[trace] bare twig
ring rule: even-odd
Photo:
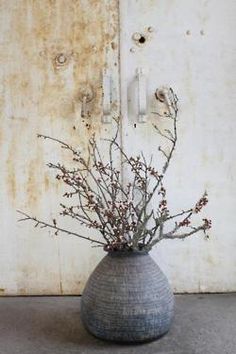
[[[56,224],[50,224],[46,222],[42,221],[23,212],[18,210],[17,212],[24,216],[25,217],[18,220],[19,222],[29,220],[29,221],[33,221],[35,223],[35,227],[41,226],[39,227],[44,228],[49,228],[53,229],[57,232],[61,232],[87,240],[93,243],[97,243],[101,245],[105,245],[105,243],[90,238],[68,230],[56,226]]]
[[[133,250],[142,249],[150,250],[154,245],[164,239],[186,238],[200,231],[206,232],[211,226],[211,221],[203,218],[203,223],[198,226],[192,226],[192,219],[208,202],[206,192],[193,207],[173,214],[169,211],[166,195],[166,190],[163,183],[165,175],[172,159],[177,141],[177,132],[178,98],[171,88],[161,96],[161,102],[166,105],[168,111],[163,118],[169,118],[170,128],[161,130],[157,125],[153,125],[154,129],[168,144],[168,148],[160,146],[156,149],[163,155],[164,165],[157,171],[152,164],[152,156],[149,162],[145,155],[141,152],[136,156],[129,156],[118,140],[120,125],[119,120],[115,120],[117,128],[113,138],[103,139],[108,145],[108,159],[104,158],[95,135],[90,138],[88,145],[88,156],[62,140],[39,134],[38,137],[56,142],[64,149],[69,151],[75,164],[75,168],[71,169],[60,163],[49,163],[48,167],[56,171],[56,178],[64,183],[69,189],[63,196],[68,199],[76,197],[76,202],[69,206],[61,204],[62,210],[61,215],[70,217],[85,227],[96,229],[102,234],[104,242],[58,227],[55,218],[51,224],[19,211],[23,217],[18,221],[32,220],[36,227],[53,229],[56,233],[61,232],[81,238],[97,244],[96,247],[103,247],[108,250],[129,249]],[[114,166],[114,162],[117,155],[121,156],[122,164],[127,170],[128,183],[124,184],[121,171]],[[165,232],[165,224],[174,221],[174,225],[170,232]],[[150,207],[155,196],[156,208]],[[183,233],[179,231],[184,228]]]

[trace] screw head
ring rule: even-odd
[[[59,65],[64,65],[66,62],[67,61],[67,57],[62,53],[61,53],[57,55],[55,59],[56,59],[56,63]]]
[[[95,93],[92,86],[89,84],[85,83],[81,85],[81,88],[79,92],[79,99],[82,103],[85,98],[86,103],[92,101],[95,96]]]

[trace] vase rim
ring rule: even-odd
[[[146,255],[149,253],[147,250],[109,250],[107,251],[106,251],[109,256],[123,256]]]

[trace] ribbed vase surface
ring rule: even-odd
[[[141,342],[155,339],[163,335],[169,330],[173,315],[174,300],[172,292],[166,277],[148,253],[120,252],[111,252],[104,257],[90,276],[83,293],[81,308],[82,320],[86,328],[94,335],[102,339],[123,342]]]

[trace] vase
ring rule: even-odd
[[[99,263],[89,278],[86,285],[82,296],[81,309],[82,320],[86,329],[95,336],[104,340],[120,342],[139,342],[150,341],[159,338],[168,332],[172,321],[174,309],[174,296],[166,277],[155,262],[147,252],[117,251],[113,251],[108,253]]]

